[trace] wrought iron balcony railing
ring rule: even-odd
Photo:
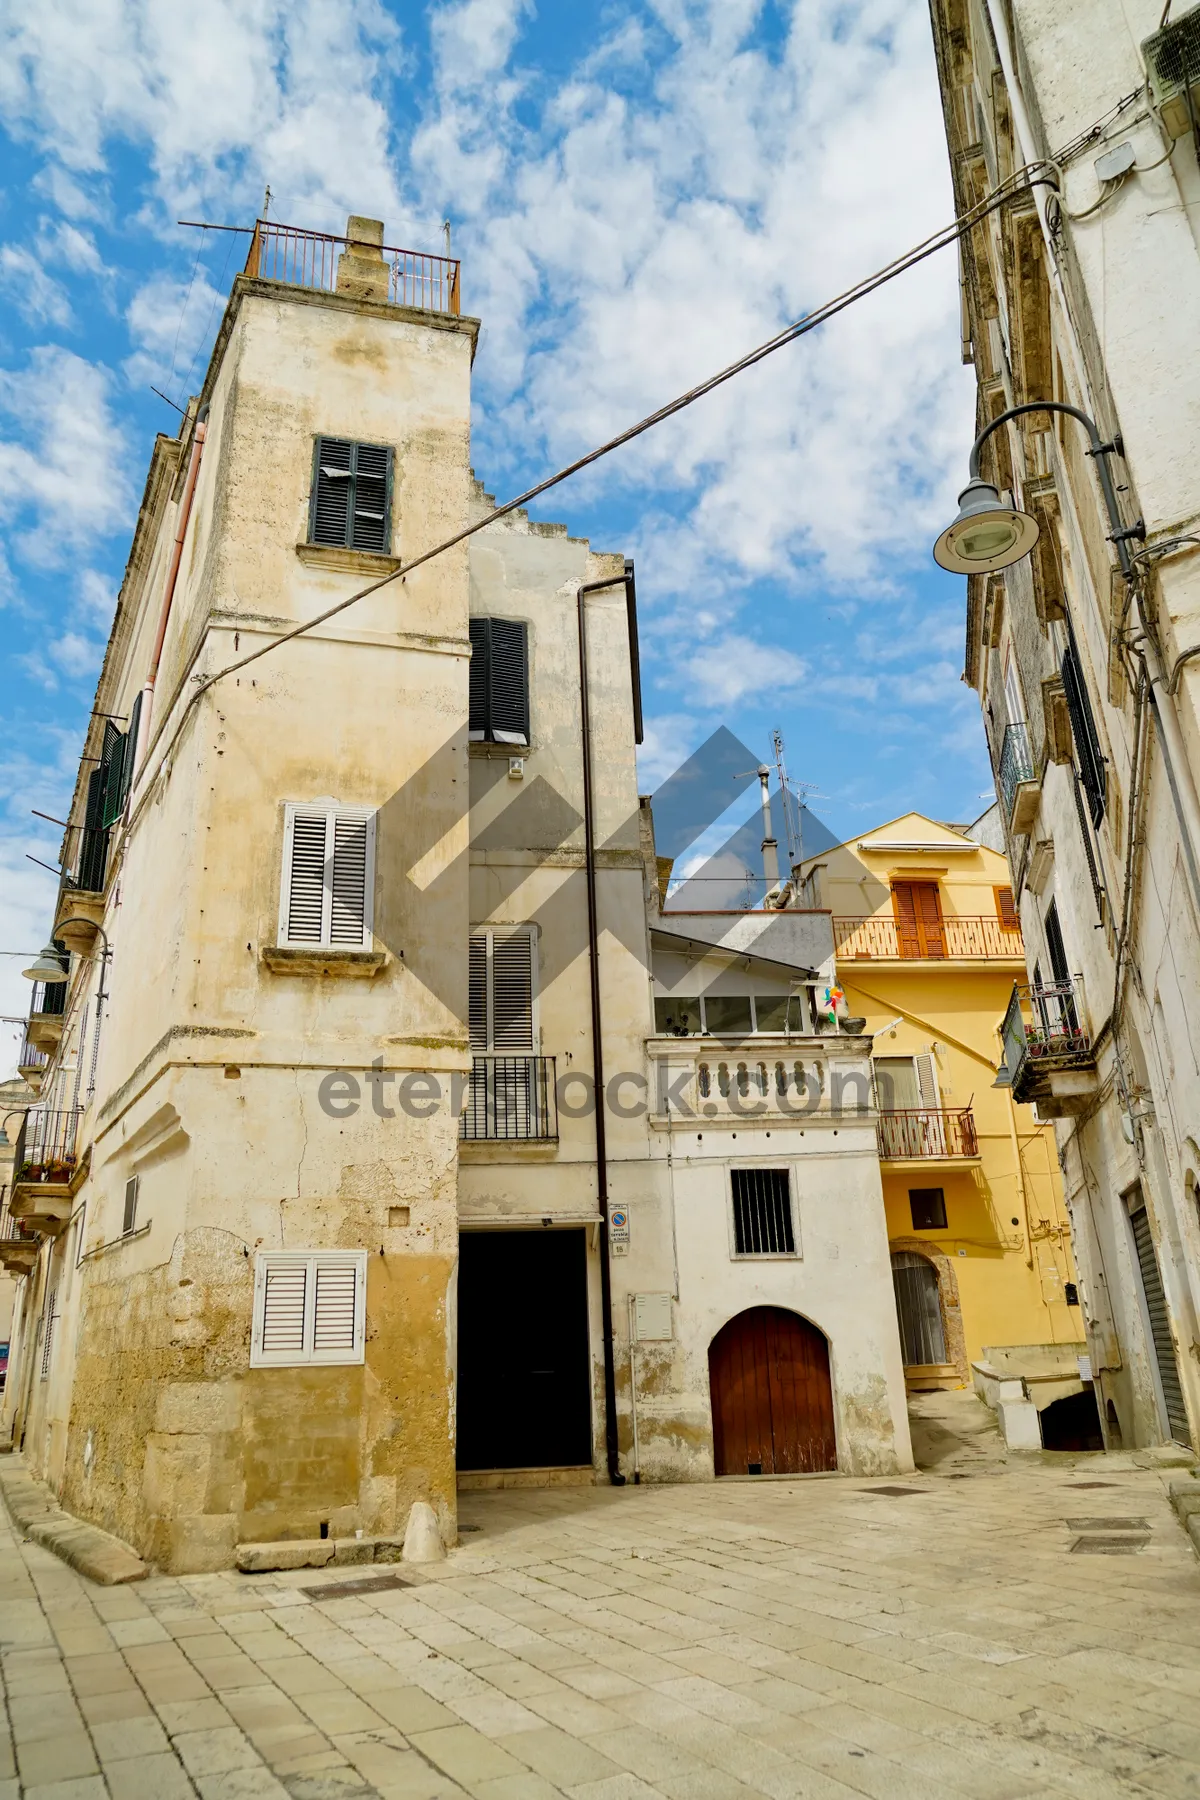
[[[61,982],[52,983],[34,982],[30,1010],[30,1018],[39,1017],[58,1017],[65,1013],[67,993],[67,983],[65,979]]]
[[[300,229],[259,219],[255,225],[244,273],[250,277],[330,292],[336,291],[338,258],[353,242],[345,237]],[[393,304],[455,315],[461,312],[459,260],[388,246],[370,245],[372,253],[381,251],[388,270],[388,300]]]
[[[13,1185],[32,1182],[67,1182],[74,1172],[77,1159],[77,1142],[82,1108],[51,1110],[38,1107],[26,1110],[15,1149]]]
[[[26,1032],[19,1052],[17,1065],[19,1073],[27,1079],[32,1074],[40,1074],[46,1067],[49,1061],[49,1053],[31,1043]]]
[[[940,949],[936,934],[926,927],[924,949],[914,937],[902,938],[895,919],[881,916],[862,919],[837,917],[833,921],[836,956],[841,961],[888,960],[935,960],[950,959],[977,960],[1024,959],[1023,937],[1018,926],[1007,926],[996,916],[943,916],[940,922]]]
[[[978,1158],[979,1150],[972,1109],[968,1107],[960,1109],[894,1109],[881,1112],[878,1119],[878,1141],[880,1158],[886,1160]]]
[[[1050,1074],[1094,1066],[1095,1056],[1090,1031],[1076,984],[1070,980],[1053,983],[1015,985],[1003,1025],[1004,1062],[1016,1100],[1026,1102],[1044,1097],[1045,1085]]]
[[[554,1140],[558,1137],[555,1086],[555,1061],[554,1057],[499,1055],[474,1056],[466,1107],[460,1121],[460,1139],[485,1141]]]
[[[1013,830],[1024,830],[1031,821],[1026,817],[1031,799],[1036,811],[1037,777],[1027,726],[1022,722],[1007,725],[1003,736],[998,774],[998,782],[1006,813]]]

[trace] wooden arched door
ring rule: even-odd
[[[800,1316],[778,1307],[756,1307],[734,1317],[717,1333],[708,1349],[716,1474],[795,1474],[837,1469],[829,1347],[823,1334]]]

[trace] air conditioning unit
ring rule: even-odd
[[[1142,51],[1148,74],[1151,99],[1169,136],[1177,140],[1192,133],[1194,120],[1200,120],[1200,5],[1195,7],[1142,42]]]

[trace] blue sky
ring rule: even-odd
[[[337,231],[351,210],[384,217],[389,242],[438,251],[449,218],[468,310],[484,320],[476,368],[473,463],[501,499],[681,390],[899,252],[952,215],[925,0],[541,0],[460,0],[431,5],[345,0],[48,0],[0,19],[0,512],[5,704],[0,722],[0,947],[40,945],[54,894],[55,831],[29,809],[60,815],[69,795],[153,437],[176,417],[151,384],[181,403],[197,388],[229,283],[244,253],[237,238],[178,229],[177,218],[251,222],[269,182],[277,219]],[[961,483],[974,413],[971,372],[960,367],[955,257],[947,252],[550,497],[538,514],[637,559],[648,729],[642,786],[653,787],[721,721],[764,756],[778,724],[793,777],[814,785],[813,809],[841,836],[914,807],[951,820],[981,813],[990,777],[975,697],[961,684],[964,584],[933,567],[928,548]],[[2,1011],[23,1010],[28,989],[0,957]]]

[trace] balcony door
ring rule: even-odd
[[[944,1115],[941,1110],[935,1062],[930,1052],[914,1056],[876,1057],[874,1063],[880,1120],[881,1155],[893,1159],[947,1156]]]
[[[469,1028],[473,1065],[467,1112],[471,1136],[508,1140],[541,1136],[539,1092],[535,1078],[535,938],[529,929],[472,932],[469,942]]]
[[[896,921],[900,956],[907,959],[943,959],[946,955],[945,939],[939,890],[936,882],[911,881],[892,883],[893,907]]]

